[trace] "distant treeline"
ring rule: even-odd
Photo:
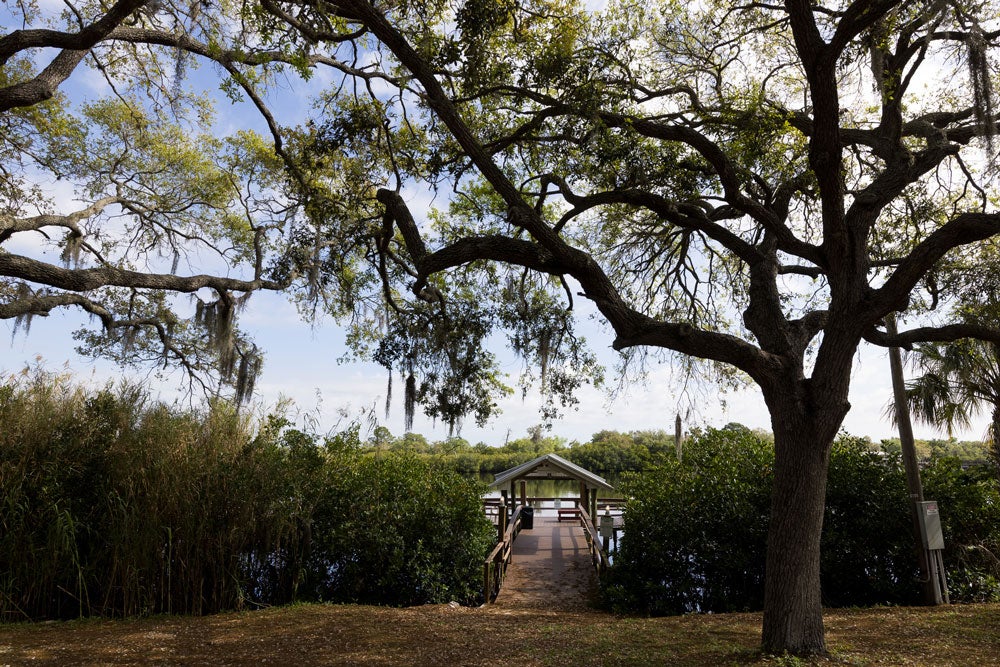
[[[474,445],[459,436],[432,443],[420,434],[409,433],[396,437],[385,427],[377,427],[365,445],[375,450],[407,452],[433,460],[466,475],[496,474],[544,454],[553,453],[598,474],[616,477],[623,473],[647,470],[659,464],[664,456],[675,457],[675,435],[665,430],[639,430],[624,432],[605,430],[595,433],[588,442],[569,441],[558,436],[544,435],[542,427],[532,427],[527,436],[500,443],[478,443]],[[988,459],[988,448],[983,442],[952,439],[916,440],[917,457],[925,461],[934,458],[953,457],[965,462],[982,462]],[[899,439],[884,439],[877,443],[868,438],[860,438],[860,442],[869,450],[900,454]],[[771,433],[733,423],[723,428],[748,431],[763,441],[774,442]],[[693,428],[684,438],[699,438],[703,431]]]
[[[674,436],[662,430],[634,431],[625,433],[609,430],[597,432],[587,443],[569,442],[564,438],[544,435],[541,427],[530,428],[528,436],[507,441],[501,444],[481,442],[473,445],[461,437],[453,437],[442,441],[430,442],[420,434],[408,433],[395,438],[385,427],[377,427],[366,445],[375,450],[407,452],[430,459],[466,475],[495,474],[545,454],[553,453],[599,474],[614,475],[626,471],[641,471],[650,467],[659,457],[675,451]]]

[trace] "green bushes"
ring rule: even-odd
[[[403,455],[364,456],[356,432],[343,433],[324,441],[287,428],[281,419],[271,419],[259,429],[223,403],[203,413],[185,412],[149,402],[145,390],[135,387],[89,392],[56,377],[41,374],[0,386],[0,619],[9,620],[100,614],[199,613],[295,600],[343,600],[395,604],[474,600],[493,529],[481,512],[479,485]]]
[[[614,565],[605,582],[605,595],[614,607],[654,614],[664,614],[694,611],[741,611],[759,606],[763,588],[763,545],[766,539],[769,487],[773,457],[765,444],[747,430],[711,430],[686,442],[683,464],[666,457],[660,466],[639,475],[625,475],[621,489],[628,499],[625,511],[626,528]]]
[[[686,442],[683,465],[668,457],[658,468],[637,476],[626,476],[623,491],[630,497],[625,512],[626,529],[612,569],[604,583],[605,599],[613,607],[653,614],[750,610],[762,607],[765,550],[773,459],[773,445],[746,429],[730,428],[699,433]],[[860,439],[843,436],[835,443],[831,456],[821,562],[824,604],[832,606],[917,602],[919,596],[913,538],[904,477],[897,458],[874,455]],[[963,471],[956,459],[935,460],[923,473],[927,497],[939,500],[944,520],[947,563],[954,601],[995,599],[1000,591],[1000,501],[995,480],[983,471]]]
[[[864,606],[889,603],[918,603],[920,587],[916,582],[918,576],[912,518],[903,471],[898,457],[883,457],[873,453],[862,439],[840,435],[831,451],[826,508],[821,546],[821,570],[823,602],[827,606]]]

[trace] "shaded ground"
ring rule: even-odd
[[[495,602],[501,608],[521,609],[530,608],[556,610],[585,610],[595,594],[597,584],[595,571],[582,528],[577,521],[559,522],[556,517],[541,517],[535,514],[533,529],[521,531],[513,545],[513,555],[502,589]]]
[[[625,618],[589,611],[563,612],[495,607],[472,609],[443,605],[404,609],[352,606],[303,605],[245,613],[222,614],[208,617],[168,617],[129,621],[86,621],[0,626],[0,665],[433,665],[440,667],[455,665],[788,665],[806,664],[791,658],[759,659],[753,651],[759,640],[759,614],[704,615],[651,619]],[[882,608],[867,610],[832,610],[825,614],[832,657],[817,664],[948,666],[1000,665],[1000,605],[970,605],[941,608]]]

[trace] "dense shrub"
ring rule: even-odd
[[[344,513],[320,532],[325,543],[317,550],[326,556],[329,576],[321,584],[317,597],[345,601],[405,605],[454,600],[471,601],[481,594],[483,560],[495,542],[495,529],[486,519],[483,511],[481,486],[450,471],[431,467],[425,462],[406,454],[374,457],[359,457],[349,474],[338,480],[338,489],[349,501]]]
[[[605,598],[614,607],[654,614],[760,609],[763,601],[764,558],[773,460],[773,445],[746,429],[729,428],[699,433],[687,441],[682,465],[669,459],[653,471],[625,478],[624,491],[630,497],[625,512],[626,529],[612,569],[604,582]],[[874,455],[860,439],[843,436],[834,445],[831,458],[823,536],[821,570],[824,604],[832,606],[917,602],[919,595],[914,544],[904,476],[897,458]],[[934,460],[924,472],[926,496],[940,501],[947,545],[945,556],[954,601],[997,599],[1000,544],[1000,503],[996,482],[986,471],[962,470],[957,460]]]
[[[918,574],[912,518],[904,476],[899,457],[884,457],[874,454],[862,439],[842,435],[836,440],[831,452],[821,551],[821,573],[823,602],[827,606],[860,606],[877,604],[918,602],[920,589],[916,582]]]
[[[346,600],[396,604],[476,600],[483,561],[494,532],[481,510],[480,485],[405,455],[365,455],[356,432],[349,431],[324,441],[287,428],[283,419],[271,419],[258,429],[229,406],[217,403],[203,413],[183,411],[150,402],[144,389],[134,387],[88,392],[62,378],[41,375],[12,381],[0,389],[0,618],[9,620],[98,614],[129,615],[166,612],[199,613],[295,600]]]
[[[683,464],[667,457],[660,466],[640,475],[625,475],[621,487],[628,500],[625,511],[626,530],[615,558],[615,565],[605,581],[605,593],[614,606],[657,614],[697,611],[736,611],[758,607],[763,588],[763,545],[766,538],[769,487],[773,457],[767,445],[747,430],[709,430],[686,441]]]

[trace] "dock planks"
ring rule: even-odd
[[[597,578],[583,530],[578,522],[560,522],[556,516],[540,516],[536,510],[533,529],[521,531],[513,545],[513,557],[495,604],[500,607],[541,608],[556,610],[579,610],[588,607],[596,592]]]

